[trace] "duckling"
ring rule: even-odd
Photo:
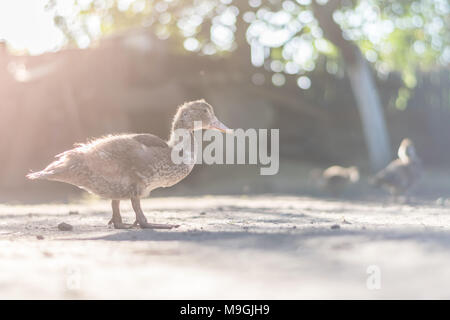
[[[396,197],[402,194],[404,194],[413,186],[420,176],[421,172],[421,162],[416,153],[415,148],[411,140],[406,138],[402,140],[398,150],[398,159],[393,161],[384,169],[379,172],[369,181],[372,185],[383,188],[388,190],[392,196]]]
[[[188,155],[191,159],[178,165],[172,161],[171,154],[178,141],[174,130],[185,129],[190,133],[192,141],[194,137],[193,130],[210,129],[226,132],[232,131],[218,120],[211,105],[202,99],[185,103],[179,107],[173,119],[170,137],[168,142],[152,134],[130,134],[110,135],[82,144],[76,144],[74,148],[56,155],[57,159],[41,171],[28,174],[27,179],[41,179],[65,182],[86,190],[103,198],[111,199],[112,217],[109,224],[113,224],[116,229],[130,228],[138,225],[142,228],[161,229],[169,229],[178,227],[178,225],[148,223],[146,218],[141,208],[140,199],[149,195],[152,190],[162,187],[171,187],[189,175],[193,168],[195,160],[195,151]],[[133,225],[123,223],[120,212],[120,201],[129,198],[137,219]],[[201,121],[201,127],[193,125]]]
[[[322,171],[318,171],[316,170],[312,171],[311,176],[316,182],[319,187],[329,190],[332,194],[336,196],[342,193],[343,190],[350,184],[358,182],[360,177],[358,168],[355,166],[348,167],[348,168],[336,165],[334,165]]]

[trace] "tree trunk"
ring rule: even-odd
[[[388,133],[385,122],[383,109],[379,98],[376,86],[367,62],[358,49],[356,55],[356,59],[351,63],[346,63],[346,69],[358,107],[361,119],[366,142],[371,163],[372,170],[377,171],[381,169],[387,165],[391,159],[391,151]]]
[[[332,16],[338,5],[338,1],[330,1],[327,5],[322,6],[313,1],[313,7],[315,15],[320,25],[324,32],[325,37],[332,42],[339,48],[345,63],[346,71],[350,80],[352,90],[356,100],[360,115],[372,169],[373,171],[377,171],[387,165],[391,159],[391,152],[389,138],[384,117],[383,109],[379,98],[377,89],[368,63],[362,55],[358,47],[343,37],[342,30],[338,24],[334,21]]]

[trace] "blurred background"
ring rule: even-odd
[[[219,119],[232,128],[280,128],[280,170],[277,176],[260,176],[258,166],[245,165],[197,166],[187,179],[173,188],[154,191],[156,195],[283,193],[322,195],[310,178],[313,170],[333,165],[358,166],[362,173],[361,184],[350,193],[354,196],[366,196],[373,192],[365,183],[367,177],[384,166],[396,156],[396,150],[402,138],[411,137],[425,166],[425,174],[415,193],[424,197],[445,197],[450,195],[450,3],[446,0],[358,1],[352,0],[67,0],[5,0],[0,2],[0,197],[4,202],[70,201],[84,195],[78,188],[55,182],[30,182],[23,177],[31,170],[40,170],[52,161],[54,155],[90,138],[112,133],[129,132],[149,132],[167,139],[172,117],[178,105],[188,100],[204,98],[214,106]]]

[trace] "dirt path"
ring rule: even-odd
[[[12,206],[0,204],[0,298],[206,298],[275,298],[450,298],[450,207],[389,205],[266,195],[266,196],[246,197],[157,198],[144,201],[143,206],[149,219],[156,222],[183,224],[176,231],[128,230],[115,230],[105,226],[110,217],[109,203],[101,201],[69,205]],[[122,210],[125,221],[134,222],[130,204],[122,203]],[[59,231],[56,227],[62,221],[74,226],[73,231]]]

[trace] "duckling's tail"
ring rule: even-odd
[[[27,178],[31,180],[45,180],[52,176],[55,173],[51,172],[47,172],[44,170],[37,172],[32,172],[26,175]]]
[[[67,173],[70,162],[70,158],[67,153],[60,154],[56,156],[58,159],[49,164],[46,168],[40,171],[36,172],[32,172],[26,175],[27,178],[33,180],[56,180],[62,177],[66,173]]]

